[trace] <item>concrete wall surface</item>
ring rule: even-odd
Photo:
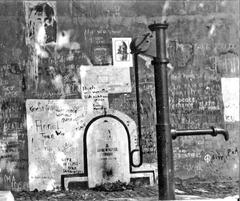
[[[223,137],[200,136],[180,137],[173,141],[173,146],[175,177],[180,179],[197,178],[202,181],[234,181],[239,179],[239,25],[239,0],[226,0],[158,1],[127,0],[121,1],[110,0],[88,1],[73,0],[43,1],[1,1],[0,3],[0,124],[0,190],[29,190],[30,175],[43,182],[47,179],[46,185],[51,189],[59,187],[61,175],[68,174],[81,174],[85,161],[78,156],[78,148],[84,154],[83,135],[78,134],[84,131],[90,118],[111,111],[131,130],[129,143],[137,143],[134,149],[139,150],[139,140],[141,145],[144,167],[155,171],[157,158],[156,151],[154,70],[149,57],[140,54],[138,59],[139,72],[140,109],[137,108],[135,74],[128,43],[135,37],[140,37],[149,32],[148,25],[167,21],[169,25],[167,31],[167,51],[170,62],[168,72],[170,120],[173,129],[202,129],[216,126],[229,130],[230,139],[226,142]],[[44,171],[50,172],[54,175],[59,175],[58,182],[51,178],[44,178]],[[137,136],[138,114],[141,114],[141,140]],[[41,161],[42,165],[34,166],[32,160]],[[127,48],[125,53],[118,52],[121,46]],[[41,142],[41,146],[32,147],[36,141]],[[64,165],[72,166],[64,172]],[[46,161],[50,157],[52,161],[44,162],[44,156]],[[61,152],[57,153],[59,146],[61,146]],[[140,161],[137,155],[136,161]]]

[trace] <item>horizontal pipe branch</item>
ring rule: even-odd
[[[222,134],[227,142],[229,138],[229,134],[228,131],[224,130],[225,129],[212,127],[209,129],[202,129],[186,130],[179,130],[171,129],[171,133],[172,137],[173,140],[180,136],[191,136],[198,135],[196,136],[203,135],[210,135],[214,137],[218,135],[218,134]]]

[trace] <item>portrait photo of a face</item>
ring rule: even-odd
[[[112,38],[113,62],[113,66],[124,67],[132,67],[132,56],[130,52],[130,48],[131,38]]]

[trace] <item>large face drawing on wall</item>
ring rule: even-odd
[[[25,2],[26,22],[27,28],[26,43],[28,44],[32,44],[36,42],[40,45],[45,45],[54,42],[56,42],[57,31],[56,14],[56,6],[54,2],[48,3],[50,2]]]

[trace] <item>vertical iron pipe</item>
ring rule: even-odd
[[[141,166],[143,162],[142,143],[141,144],[142,139],[141,122],[141,114],[140,99],[139,84],[139,80],[138,63],[138,53],[134,53],[136,54],[133,54],[134,63],[135,69],[134,68],[135,76],[135,87],[136,93],[137,111],[137,117],[138,129],[139,151],[138,149],[132,150],[131,155],[131,161],[132,161],[131,165],[134,167],[139,167]],[[133,161],[133,154],[138,151],[139,153],[139,160],[138,164],[135,164]]]
[[[170,127],[169,112],[168,87],[167,65],[168,61],[166,57],[166,34],[165,32],[168,26],[166,23],[162,24],[156,24],[156,23],[149,26],[150,31],[155,31],[156,39],[156,56],[153,61],[154,69],[155,85],[156,107],[157,122],[156,127],[157,146],[158,168],[158,178],[159,196],[159,200],[175,200],[174,183],[174,174],[173,159],[172,140]]]

